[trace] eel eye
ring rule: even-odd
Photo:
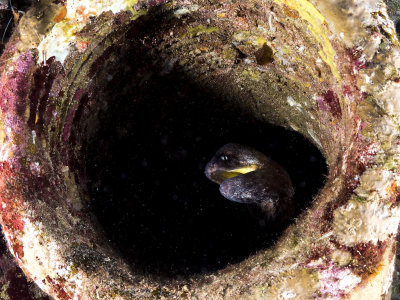
[[[220,158],[222,161],[227,161],[228,160],[228,156],[224,155],[221,155]]]

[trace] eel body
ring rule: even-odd
[[[215,155],[206,166],[205,171],[205,175],[213,182],[220,184],[219,190],[222,195],[229,200],[241,203],[256,204],[263,211],[265,218],[272,221],[277,220],[286,220],[291,217],[294,211],[294,204],[292,199],[294,194],[294,190],[289,176],[285,169],[276,162],[270,159],[260,152],[250,147],[234,143],[229,143],[220,148]]]

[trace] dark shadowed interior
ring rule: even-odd
[[[98,133],[85,147],[86,167],[90,205],[111,241],[132,263],[133,267],[147,273],[171,277],[215,270],[244,259],[255,252],[272,244],[285,227],[266,223],[258,212],[246,205],[228,201],[219,194],[218,185],[208,180],[203,173],[205,165],[222,145],[231,141],[248,145],[263,152],[286,168],[294,184],[296,209],[297,214],[304,210],[323,183],[326,170],[325,160],[318,149],[296,132],[286,130],[251,116],[214,91],[200,86],[180,72],[171,71],[167,74],[163,73],[142,74],[144,79],[126,90],[127,79],[130,75],[122,72],[114,75],[113,80],[126,87],[116,86],[113,101],[99,118],[100,122]]]

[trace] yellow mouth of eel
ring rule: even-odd
[[[256,165],[251,165],[249,166],[248,166],[241,168],[230,170],[223,173],[222,176],[227,179],[235,177],[239,175],[245,174],[256,170],[259,167]]]

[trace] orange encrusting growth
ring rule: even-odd
[[[59,23],[57,22],[63,21],[67,14],[67,9],[66,5],[64,5],[59,14],[54,18],[54,22]]]

